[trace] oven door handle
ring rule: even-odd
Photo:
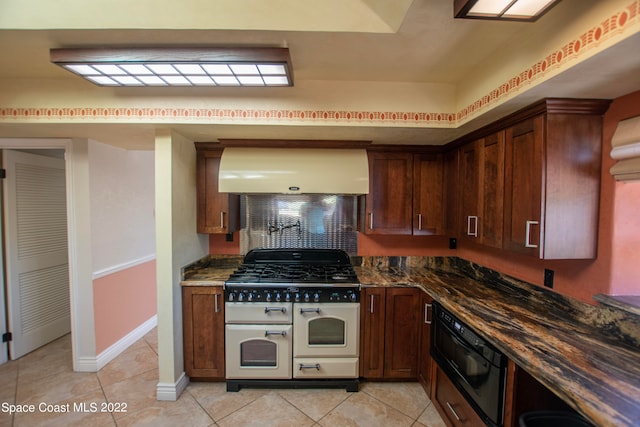
[[[279,311],[284,314],[287,312],[286,307],[265,307],[264,310],[265,313],[268,313],[272,311]]]
[[[271,331],[267,330],[266,332],[265,330],[265,337],[272,335],[277,335],[286,336],[286,331]]]
[[[314,307],[316,308],[300,308],[300,314],[309,313],[314,312],[319,314],[320,312],[320,308],[318,307]]]

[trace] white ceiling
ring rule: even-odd
[[[301,0],[278,0],[279,4],[289,12],[267,16],[262,20],[240,20],[226,26],[246,27],[250,29],[216,29],[182,23],[171,25],[152,19],[156,12],[145,17],[132,13],[123,15],[121,21],[86,24],[70,15],[67,22],[59,21],[56,27],[43,16],[33,20],[32,29],[25,30],[26,24],[12,24],[0,18],[0,80],[25,79],[78,79],[73,75],[49,63],[49,49],[63,47],[106,46],[110,47],[244,45],[286,46],[290,49],[296,83],[310,81],[406,82],[461,86],[490,57],[522,40],[522,45],[534,43],[537,32],[560,32],[564,30],[553,17],[588,12],[600,0],[563,0],[536,23],[522,23],[452,19],[453,0],[334,0],[326,2],[324,10],[310,1],[302,5]],[[339,126],[208,125],[202,124],[171,126],[194,140],[214,140],[218,138],[339,139],[371,140],[375,143],[442,144],[543,97],[614,98],[640,89],[640,36],[636,34],[621,42],[503,103],[458,128],[426,127]],[[123,140],[129,141],[129,148],[152,148],[156,126],[152,124],[41,124],[35,125],[13,124],[0,122],[0,137],[86,137],[114,144]],[[247,6],[256,0],[229,0],[221,3]],[[204,5],[203,0],[186,0],[179,5]],[[19,0],[4,0],[8,6],[15,6]],[[143,27],[148,20],[150,29],[130,29]],[[150,96],[163,96],[157,89]],[[0,108],[5,103],[0,92]],[[65,0],[71,5],[77,0]],[[5,9],[16,16],[21,14]]]

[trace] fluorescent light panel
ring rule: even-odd
[[[533,21],[537,19],[560,0],[454,0],[455,18],[490,19]]]
[[[105,86],[248,86],[254,87],[279,86],[293,86],[288,50],[283,48],[212,49],[198,48],[185,50],[173,49],[52,49],[50,53],[52,62],[98,85]]]

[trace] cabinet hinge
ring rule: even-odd
[[[2,335],[2,343],[12,341],[12,334],[11,332],[7,332],[3,334]]]
[[[2,179],[6,178],[6,170],[2,168],[0,168],[0,179]]]

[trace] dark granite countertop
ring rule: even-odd
[[[490,341],[518,365],[527,371],[579,412],[596,424],[603,426],[640,426],[640,317],[605,306],[592,306],[537,286],[527,284],[457,258],[395,257],[370,257],[357,260],[356,271],[362,286],[418,286]],[[241,259],[217,260],[185,272],[183,285],[201,286],[221,285]]]

